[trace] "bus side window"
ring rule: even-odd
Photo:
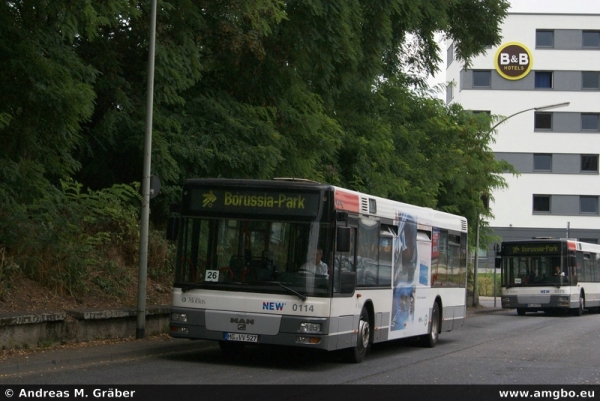
[[[335,257],[334,266],[334,292],[341,292],[341,286],[340,277],[345,272],[355,272],[355,250],[356,228],[352,227],[348,227],[346,234],[348,234],[348,251],[340,252],[340,247],[336,245],[337,252]]]

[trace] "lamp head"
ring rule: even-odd
[[[533,109],[537,111],[543,110],[546,110],[558,108],[565,107],[570,105],[570,102],[565,102],[561,103],[544,106],[536,107]]]

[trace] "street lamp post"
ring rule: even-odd
[[[148,62],[147,102],[144,143],[144,153],[142,187],[142,200],[140,232],[140,252],[138,278],[138,298],[137,315],[136,338],[139,339],[144,338],[145,334],[146,294],[148,244],[150,202],[150,189],[152,137],[153,101],[154,79],[155,53],[156,29],[157,0],[152,0],[151,9],[150,34]]]
[[[481,220],[478,214],[476,222],[477,225],[476,230],[476,245],[474,261],[473,286],[473,306],[478,306],[477,279],[479,243],[479,238],[480,226]],[[488,134],[495,130],[497,127],[509,119],[517,115],[524,113],[528,111],[542,111],[569,106],[571,102],[563,102],[561,103],[553,104],[549,105],[530,108],[519,111],[504,118],[489,129]]]
[[[517,115],[524,113],[528,111],[543,111],[557,108],[566,107],[570,105],[570,102],[564,102],[562,103],[554,104],[543,106],[530,108],[523,110],[522,110],[502,119],[491,128],[488,132],[488,134],[490,133],[496,128],[507,120]]]

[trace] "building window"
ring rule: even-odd
[[[599,131],[599,125],[600,115],[596,113],[582,113],[581,116],[581,125],[582,131]]]
[[[551,130],[552,128],[552,113],[542,112],[536,112],[534,116],[534,128],[537,129]]]
[[[452,83],[450,83],[446,85],[446,102],[447,104],[451,102],[453,97],[453,87]]]
[[[581,171],[584,172],[598,172],[598,155],[581,155]]]
[[[548,71],[536,71],[535,74],[535,88],[551,89],[553,86],[553,73]]]
[[[591,214],[598,214],[598,197],[596,196],[580,196],[580,213]]]
[[[491,71],[473,71],[473,87],[485,87],[489,88],[491,85]]]
[[[583,31],[582,34],[582,46],[585,48],[600,48],[600,31]]]
[[[539,47],[552,48],[554,45],[554,31],[550,30],[536,30],[536,47],[541,48]]]
[[[550,211],[550,196],[548,195],[533,195],[533,212],[536,213],[549,213]]]
[[[451,65],[451,64],[454,60],[454,53],[453,49],[454,47],[452,43],[448,49],[447,48],[447,53],[446,57],[447,61],[447,67]]]
[[[534,171],[551,171],[552,169],[552,155],[550,154],[534,154]]]
[[[600,89],[600,72],[596,71],[583,71],[582,74],[582,89]]]

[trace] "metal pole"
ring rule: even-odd
[[[493,276],[494,284],[493,289],[494,287],[494,307],[496,307],[496,291],[497,291],[496,276],[497,272],[496,274],[497,269],[496,268],[494,264],[494,272]]]
[[[147,100],[145,129],[144,146],[143,176],[142,183],[142,200],[140,234],[140,246],[138,284],[138,295],[137,318],[136,339],[145,338],[146,296],[147,268],[148,246],[149,216],[150,212],[150,189],[152,134],[153,106],[154,68],[155,51],[157,0],[152,0],[151,10],[150,33],[148,65]]]
[[[475,308],[478,304],[477,287],[477,278],[478,262],[479,240],[479,234],[480,218],[478,214],[476,222],[477,226],[476,231],[476,245],[474,261],[473,287],[473,305]]]

